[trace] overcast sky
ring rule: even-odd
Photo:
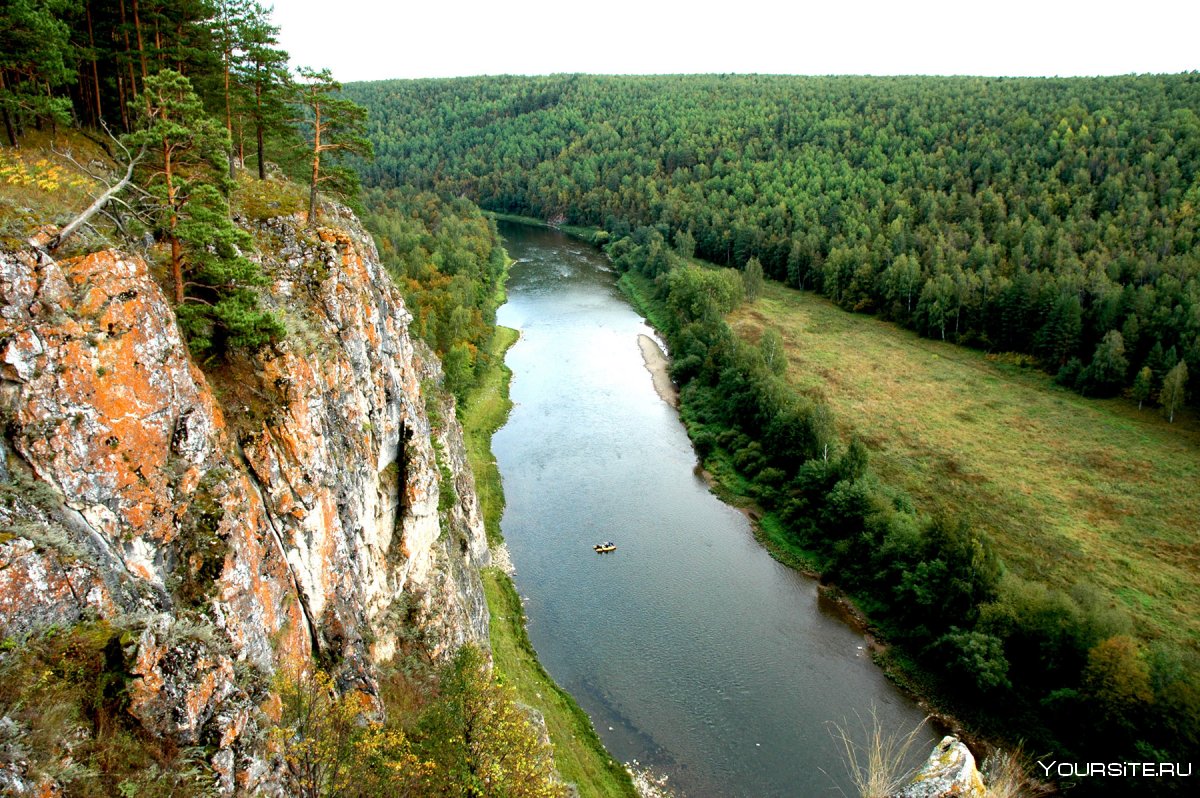
[[[1200,0],[1006,0],[986,3],[969,0],[820,0],[727,0],[723,1],[599,0],[592,2],[433,0],[411,3],[374,0],[275,0],[274,18],[294,65],[331,68],[340,81],[495,74],[604,73],[724,73],[838,74],[1103,75],[1152,72],[1173,73],[1200,69]]]

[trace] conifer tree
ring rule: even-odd
[[[296,88],[295,100],[306,114],[302,122],[309,128],[312,160],[309,209],[309,225],[316,222],[318,188],[325,183],[335,183],[345,190],[353,190],[357,185],[352,172],[342,167],[322,167],[325,154],[355,154],[370,158],[373,153],[372,145],[364,136],[367,110],[350,100],[337,96],[341,89],[341,84],[333,79],[329,69],[317,70],[302,67],[299,71],[300,80]]]
[[[246,18],[243,40],[244,54],[237,68],[239,82],[245,89],[242,101],[242,113],[247,117],[254,129],[258,175],[260,180],[265,180],[265,139],[268,132],[284,128],[287,118],[286,95],[290,88],[290,77],[287,71],[288,54],[277,47],[278,27],[271,24],[266,11],[259,3],[253,2]]]
[[[222,89],[225,124],[230,143],[230,150],[228,154],[230,176],[232,178],[236,160],[233,149],[233,117],[234,95],[237,89],[235,76],[236,60],[244,45],[244,37],[251,9],[247,0],[216,0],[213,32],[221,57]]]
[[[76,10],[78,3],[74,0],[6,0],[0,20],[0,111],[10,145],[15,147],[18,143],[17,125],[21,116],[46,117],[66,122],[72,106],[69,98],[55,96],[52,90],[74,79],[73,54],[70,41],[71,29],[61,18],[63,14]]]
[[[282,325],[273,315],[258,308],[252,286],[266,283],[261,271],[241,254],[241,248],[249,246],[249,237],[231,224],[227,203],[226,152],[228,140],[224,130],[205,113],[187,78],[171,69],[146,77],[143,101],[139,103],[142,127],[127,137],[130,144],[146,147],[156,157],[145,187],[154,200],[158,224],[170,246],[172,289],[180,322],[194,351],[205,354],[219,352],[227,346],[259,346],[283,335]]]

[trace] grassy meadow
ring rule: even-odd
[[[761,299],[736,310],[728,320],[740,336],[756,341],[767,324],[781,331],[788,356],[787,378],[801,391],[827,399],[843,436],[858,435],[870,449],[872,466],[884,481],[907,490],[925,512],[943,510],[964,515],[992,536],[1007,567],[1024,577],[1066,589],[1085,581],[1118,598],[1134,616],[1140,634],[1200,646],[1200,542],[1200,424],[1188,413],[1171,425],[1153,408],[1140,409],[1127,399],[1091,400],[1053,385],[1049,376],[1010,356],[994,356],[919,336],[879,319],[847,313],[821,297],[768,283]]]

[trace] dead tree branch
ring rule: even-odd
[[[107,205],[110,200],[130,184],[135,168],[145,155],[145,146],[136,155],[130,156],[128,149],[121,146],[128,160],[124,176],[104,192],[85,210],[48,241],[44,248],[46,252],[54,252],[63,242],[68,237],[93,216]],[[64,156],[81,169],[86,170],[68,154]]]

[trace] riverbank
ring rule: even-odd
[[[673,407],[679,409],[679,393],[669,374],[669,360],[658,343],[650,337],[644,334],[638,336],[638,342],[646,368],[650,372],[655,390],[661,398]]]
[[[497,221],[556,230],[596,246],[601,246],[608,240],[609,232],[597,227],[592,227],[563,224],[554,225],[542,219],[515,214],[484,210],[484,214]]]
[[[574,784],[580,798],[638,798],[628,771],[611,757],[593,730],[591,721],[570,695],[559,687],[541,665],[527,635],[522,604],[509,574],[497,567],[484,570],[483,579],[490,619],[490,639],[495,669],[516,691],[520,701],[542,715],[552,744],[556,769],[565,781]],[[460,408],[461,421],[490,545],[497,551],[504,545],[499,523],[504,509],[503,487],[491,446],[492,434],[504,424],[512,405],[508,392],[511,372],[504,363],[504,354],[519,338],[519,332],[498,325],[487,352],[489,366]]]
[[[512,406],[508,391],[511,372],[504,363],[505,352],[519,339],[519,331],[497,325],[486,354],[488,366],[462,404],[459,413],[487,534],[489,545],[494,548],[502,544],[503,538],[500,529],[500,520],[505,506],[501,478],[491,447],[491,437],[504,423]]]
[[[889,644],[879,628],[854,600],[835,585],[821,581],[818,588],[821,602],[846,625],[867,637],[869,654],[890,680],[913,699],[934,722],[939,731],[956,735],[981,752],[992,746],[975,733],[942,704],[927,674]],[[725,503],[743,511],[749,520],[756,540],[778,562],[804,575],[821,580],[822,573],[814,553],[797,544],[774,513],[764,511],[751,494],[750,485],[739,473],[726,452],[717,448],[696,468],[712,492]],[[653,284],[650,279],[635,272],[627,272],[620,277],[619,286],[633,305],[652,325],[661,331],[664,308],[653,297]],[[682,420],[689,431],[695,421],[687,404],[680,406]],[[656,365],[666,374],[670,363],[664,356],[664,362]]]

